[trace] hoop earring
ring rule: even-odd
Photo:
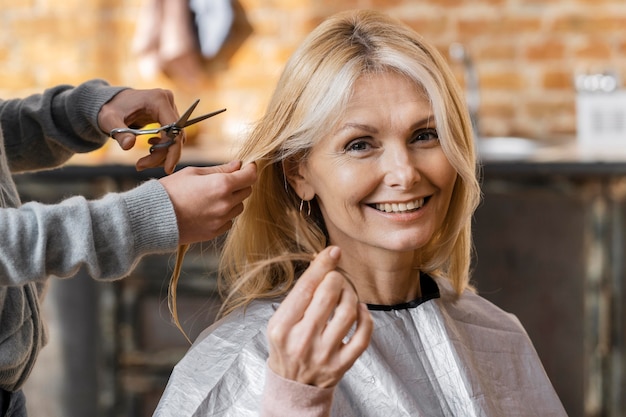
[[[310,200],[306,200],[307,205],[307,216],[310,216],[311,214],[311,205]],[[302,214],[304,202],[305,200],[301,199],[301,202],[299,208],[299,212]]]

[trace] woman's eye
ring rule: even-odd
[[[370,150],[371,146],[368,142],[362,139],[356,139],[358,140],[354,140],[347,144],[345,148],[346,151],[351,152],[356,152]]]
[[[416,131],[413,136],[413,141],[416,142],[427,142],[434,141],[439,139],[438,134],[436,129],[432,129],[428,128],[430,129],[425,129]]]

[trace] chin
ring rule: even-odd
[[[429,241],[418,241],[412,240],[414,241],[398,242],[399,241],[392,242],[388,242],[388,244],[382,246],[387,250],[396,252],[401,253],[412,252],[420,249],[426,245]]]

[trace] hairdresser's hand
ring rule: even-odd
[[[243,209],[243,201],[252,193],[252,186],[257,176],[256,166],[253,162],[241,168],[241,162],[235,161],[227,164],[211,167],[187,167],[159,180],[166,190],[174,206],[177,218],[179,230],[179,244],[195,243],[212,239],[226,232],[232,225],[232,219],[241,213]]]
[[[139,128],[151,123],[157,123],[164,125],[175,122],[179,117],[171,90],[155,89],[141,90],[127,89],[118,93],[102,107],[98,115],[98,122],[100,129],[107,133],[116,128],[130,127]],[[175,143],[166,148],[157,149],[152,153],[138,160],[135,167],[139,170],[161,166],[164,166],[165,172],[171,174],[180,158],[183,145],[186,139],[184,131],[176,137]],[[130,150],[135,144],[136,138],[133,134],[128,133],[124,134],[116,134],[115,138],[123,150]],[[169,140],[162,132],[161,137],[156,136],[148,141],[151,145]]]
[[[268,365],[277,374],[285,378],[306,384],[324,388],[335,386],[368,346],[373,326],[371,316],[365,305],[360,303],[353,287],[336,268],[340,257],[340,248],[332,246],[319,253],[304,273],[268,323],[269,353]],[[344,338],[355,323],[356,331],[347,343],[342,342]]]

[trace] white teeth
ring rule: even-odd
[[[397,213],[410,211],[418,208],[422,207],[424,203],[424,199],[422,198],[411,202],[405,203],[387,203],[375,204],[375,208],[380,211],[383,211],[389,213]]]

